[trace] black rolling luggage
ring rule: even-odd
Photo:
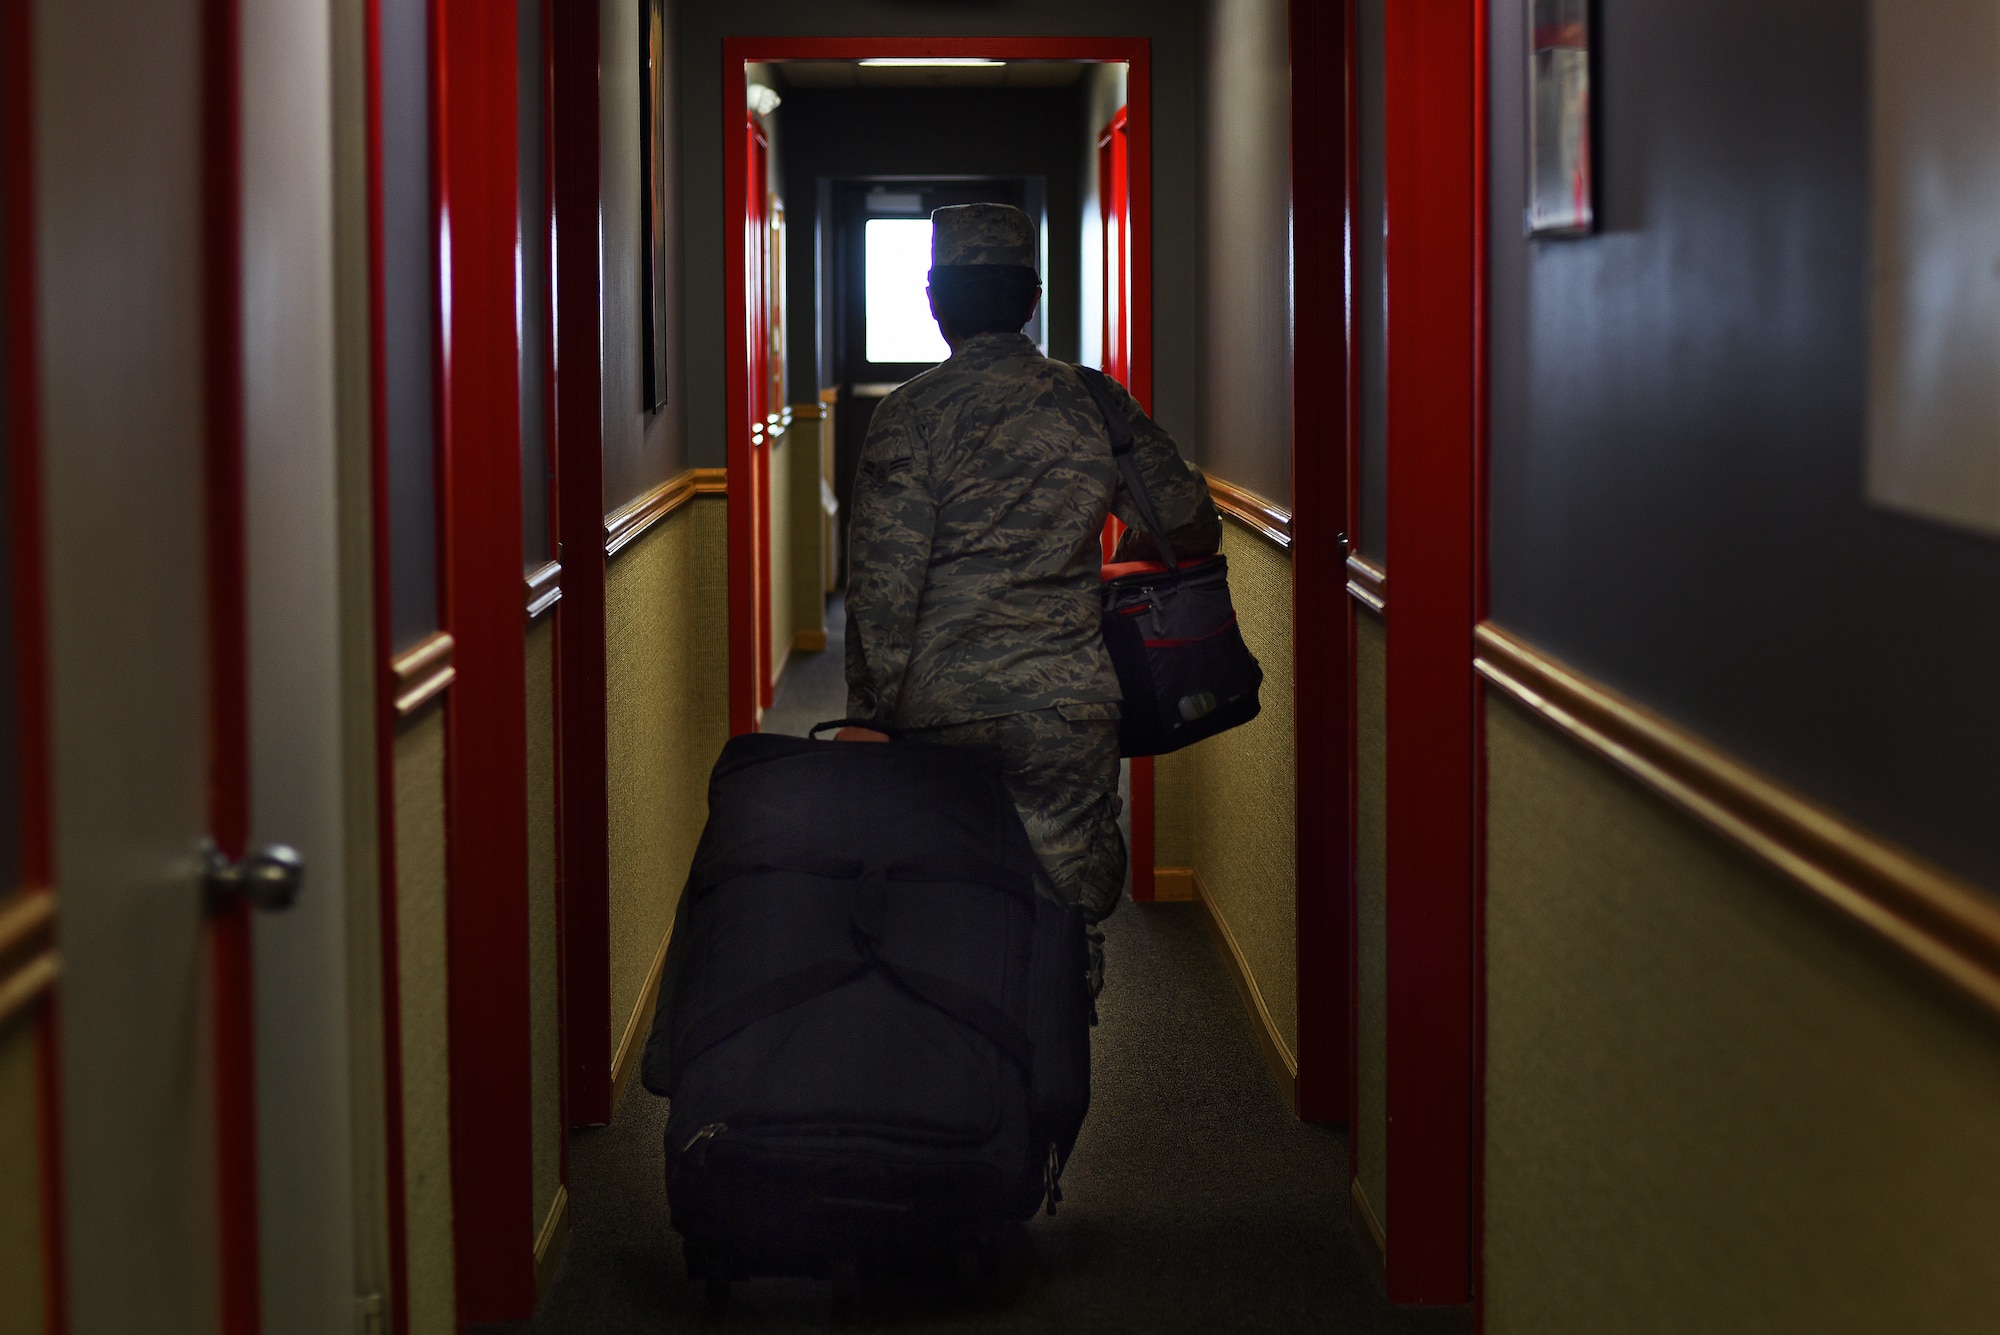
[[[828,742],[752,734],[729,741],[711,774],[708,819],[680,906],[661,1003],[644,1062],[646,1087],[671,1099],[665,1143],[668,1200],[691,1273],[721,1297],[731,1279],[762,1275],[846,1275],[919,1252],[954,1252],[1060,1198],[1057,1183],[1089,1102],[1089,1006],[1081,916],[1036,894],[1037,864],[992,752],[909,743]]]

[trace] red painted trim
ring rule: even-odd
[[[561,556],[561,502],[556,400],[558,390],[556,358],[558,319],[555,303],[556,286],[557,188],[555,112],[556,54],[555,0],[540,0],[543,64],[540,92],[544,106],[543,131],[542,232],[533,242],[549,250],[546,355],[540,370],[544,383],[544,456],[549,479],[546,500],[548,554],[553,561]],[[552,747],[557,762],[552,825],[557,861],[553,896],[558,1018],[558,1127],[569,1127],[570,1095],[567,1078],[569,1037],[566,1026],[566,937],[563,859],[566,831],[562,777],[564,756],[562,638],[563,612],[560,601],[552,611],[554,630],[551,679]],[[566,1187],[569,1182],[568,1135],[559,1133],[558,1181]]]
[[[1344,371],[1345,411],[1342,456],[1346,500],[1344,515],[1349,552],[1355,550],[1359,539],[1360,369],[1359,339],[1353,337],[1357,314],[1353,298],[1358,241],[1359,157],[1360,151],[1356,0],[1344,0],[1342,7],[1342,110],[1344,122],[1341,214],[1343,221],[1343,327],[1348,333]],[[1351,870],[1346,923],[1348,1084],[1347,1111],[1350,1185],[1359,1176],[1361,1128],[1358,1080],[1359,949],[1358,870]],[[1347,792],[1344,820],[1352,869],[1359,840],[1358,705],[1356,690],[1356,612],[1352,598],[1345,598],[1343,616],[1349,686],[1342,701],[1348,740],[1343,761]]]
[[[1390,6],[1386,14],[1388,239],[1388,563],[1396,578],[1394,622],[1388,645],[1388,736],[1387,1083],[1389,1138],[1385,1149],[1395,1235],[1388,1256],[1389,1297],[1401,1303],[1466,1303],[1472,1284],[1475,701],[1470,649],[1476,607],[1474,515],[1477,415],[1479,175],[1478,33],[1485,17],[1480,0],[1441,0],[1437,3]]]
[[[1016,36],[931,37],[855,36],[807,37],[772,35],[725,37],[724,69],[733,69],[737,62],[766,62],[796,60],[854,60],[878,57],[983,57],[996,59],[1125,62],[1144,58],[1150,39],[1138,37],[1050,37]],[[733,123],[742,105],[740,98],[730,102],[728,123]]]
[[[1344,79],[1295,79],[1291,85],[1292,209],[1300,229],[1294,245],[1294,310],[1318,314],[1295,321],[1292,386],[1292,468],[1293,662],[1315,666],[1311,689],[1294,691],[1296,875],[1295,916],[1298,1046],[1297,1111],[1306,1120],[1340,1120],[1350,1116],[1353,1062],[1354,863],[1351,717],[1353,648],[1342,534],[1348,512],[1347,449],[1325,450],[1320,423],[1350,421],[1346,378],[1338,373],[1321,378],[1309,368],[1347,366],[1349,357],[1345,215],[1348,142]],[[1344,69],[1348,61],[1342,10],[1309,0],[1292,0],[1289,13],[1292,68],[1318,71]]]
[[[553,506],[562,547],[564,595],[558,607],[562,944],[566,1115],[572,1125],[604,1124],[610,1120],[613,1058],[610,1038],[608,800],[605,627],[605,577],[598,229],[599,191],[599,12],[595,4],[566,3],[557,8],[551,42],[552,84],[550,119],[556,236],[554,313],[556,489]]]
[[[1360,127],[1357,13],[1356,0],[1343,0],[1344,20],[1342,34],[1344,85],[1342,93],[1345,151],[1341,208],[1345,238],[1344,253],[1344,327],[1352,334],[1356,318],[1353,295],[1359,276],[1354,270],[1358,251],[1358,227],[1367,223],[1356,216],[1360,195]],[[1346,500],[1344,529],[1349,539],[1349,552],[1360,551],[1360,511],[1361,354],[1359,338],[1348,337],[1345,361],[1346,444],[1345,448]]]
[[[755,115],[746,111],[745,249],[751,272],[746,274],[749,304],[746,313],[752,350],[749,397],[752,430],[753,502],[755,581],[757,605],[753,631],[757,646],[758,709],[769,708],[774,700],[772,620],[771,485],[771,418],[780,408],[771,401],[770,354],[773,267],[770,263],[769,138]]]
[[[444,624],[454,637],[456,676],[446,714],[449,1028],[452,1166],[459,1318],[466,1323],[526,1319],[535,1306],[529,979],[525,660],[522,651],[522,507],[515,251],[518,208],[516,17],[513,8],[474,0],[435,0],[434,90],[442,365],[441,515]]]
[[[1488,203],[1490,199],[1489,76],[1489,28],[1482,4],[1475,17],[1473,39],[1473,206],[1469,222],[1472,231],[1474,324],[1473,393],[1474,402],[1472,552],[1473,623],[1486,622],[1490,608],[1489,539],[1490,349]],[[1474,721],[1472,819],[1472,1060],[1470,1103],[1472,1116],[1470,1228],[1470,1276],[1475,1333],[1485,1330],[1485,1207],[1487,978],[1486,929],[1488,773],[1484,690],[1476,680],[1469,684]]]
[[[9,452],[5,465],[8,484],[14,692],[21,889],[47,893],[54,885],[47,704],[45,597],[42,530],[35,251],[32,24],[30,4],[0,5],[0,165],[10,212],[4,228],[4,287],[5,357],[0,374],[6,376]],[[59,1000],[53,992],[42,1004],[36,1020],[37,1153],[44,1325],[45,1335],[63,1335],[68,1326],[59,1053]]]
[[[1129,63],[1128,92],[1134,287],[1131,390],[1142,406],[1150,407],[1152,380],[1150,39],[1122,37],[824,37],[742,36],[723,38],[720,79],[723,162],[724,317],[728,492],[729,631],[730,665],[729,723],[732,734],[755,730],[760,687],[754,480],[750,433],[752,413],[744,207],[749,166],[738,142],[744,111],[741,71],[745,63],[797,60],[850,60],[879,56],[984,56],[1003,59],[1050,59]]]
[[[237,0],[205,0],[202,9],[203,298],[207,627],[209,640],[210,816],[212,836],[224,855],[235,860],[245,852],[249,825],[249,741],[244,516],[241,313],[240,24]],[[248,904],[237,903],[212,918],[212,939],[221,1329],[226,1335],[253,1335],[260,1327],[252,938]]]
[[[368,301],[371,457],[371,580],[373,601],[376,812],[377,816],[378,934],[381,973],[386,1207],[388,1238],[390,1330],[408,1329],[406,1182],[400,994],[399,898],[397,856],[394,681],[391,665],[393,647],[385,353],[383,322],[381,39],[379,0],[368,0],[364,10]]]

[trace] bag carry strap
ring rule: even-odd
[[[835,730],[850,726],[865,728],[883,733],[893,740],[902,736],[905,730],[900,727],[888,724],[879,720],[864,718],[842,718],[820,722],[813,726],[807,734],[809,739],[816,739],[820,733],[831,729]]]
[[[1163,562],[1174,575],[1179,576],[1180,566],[1165,528],[1159,518],[1139,471],[1133,448],[1133,437],[1129,420],[1121,410],[1110,390],[1108,377],[1099,369],[1078,365],[1077,370],[1099,410],[1110,437],[1112,452],[1122,481],[1140,514],[1145,531],[1152,539]]]

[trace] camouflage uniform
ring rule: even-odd
[[[875,412],[856,477],[850,540],[846,662],[850,715],[893,723],[928,741],[999,746],[1009,785],[1059,901],[1080,904],[1093,922],[1113,911],[1122,887],[1126,855],[1118,828],[1116,717],[1121,693],[1099,630],[1099,535],[1108,511],[1132,525],[1137,513],[1120,491],[1102,417],[1074,367],[1044,358],[1024,334],[986,333],[964,340],[950,359],[889,395]],[[1127,393],[1113,388],[1133,427],[1142,477],[1177,550],[1192,556],[1216,550],[1221,526],[1203,480]],[[974,204],[935,213],[934,262],[1033,264],[1033,227],[1019,210]]]

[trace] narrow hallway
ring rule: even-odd
[[[1109,975],[1094,1036],[1092,1108],[1064,1178],[1065,1198],[1055,1217],[1038,1216],[1027,1225],[1040,1266],[1011,1306],[985,1306],[954,1283],[912,1281],[863,1289],[857,1324],[913,1331],[1055,1330],[1445,1332],[1470,1329],[1461,1310],[1391,1309],[1349,1232],[1345,1202],[1349,1143],[1336,1129],[1299,1122],[1285,1106],[1260,1057],[1254,1030],[1196,904],[1127,904],[1107,922]],[[657,1331],[707,1321],[700,1287],[687,1281],[669,1223],[661,1172],[666,1103],[633,1085],[609,1126],[575,1132],[570,1141],[571,1231],[567,1252],[535,1322],[495,1328],[542,1333]],[[795,657],[762,724],[767,730],[798,733],[841,712],[843,619],[837,598],[828,609],[828,650]],[[763,1331],[812,1330],[829,1323],[829,1288],[823,1282],[762,1280],[737,1286],[723,1324]]]

